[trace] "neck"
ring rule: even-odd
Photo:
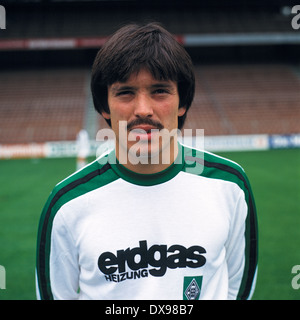
[[[177,138],[173,141],[172,141],[155,155],[143,156],[140,157],[136,154],[133,155],[128,152],[125,153],[124,151],[116,146],[116,156],[119,162],[125,167],[129,170],[137,173],[144,174],[152,174],[160,172],[166,169],[173,164],[178,154],[178,149]]]

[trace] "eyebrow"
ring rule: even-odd
[[[167,82],[162,82],[164,83],[159,83],[151,85],[150,87],[154,89],[157,88],[173,88],[172,84],[171,84]]]
[[[113,93],[114,92],[123,91],[131,90],[135,90],[138,88],[134,86],[122,85],[112,85],[111,89]],[[163,88],[167,88],[171,89],[173,87],[172,84],[171,84],[167,82],[159,82],[154,84],[149,87],[151,89]]]
[[[113,91],[111,92],[123,91],[130,90],[134,90],[135,88],[134,86],[120,85],[122,86],[116,85],[112,85],[111,90]]]

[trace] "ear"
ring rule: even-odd
[[[101,115],[105,118],[103,119],[110,120],[110,114],[104,111],[102,111]]]
[[[179,107],[178,112],[178,117],[180,117],[184,115],[186,111],[186,107],[184,105],[183,107]]]

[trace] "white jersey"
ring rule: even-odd
[[[249,182],[242,168],[235,163],[212,154],[180,146],[180,152],[176,162],[162,172],[151,175],[137,174],[114,162],[114,152],[95,161],[56,186],[46,204],[41,217],[38,236],[37,259],[37,296],[42,299],[143,299],[148,300],[173,299],[177,300],[216,299],[250,299],[254,287],[257,264],[257,227],[255,206]]]

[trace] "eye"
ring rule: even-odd
[[[120,91],[116,93],[116,96],[124,96],[133,94],[133,92],[128,90],[123,90],[125,91]]]
[[[159,89],[156,89],[152,92],[155,94],[166,94],[170,92],[166,89],[162,88],[157,88]]]

